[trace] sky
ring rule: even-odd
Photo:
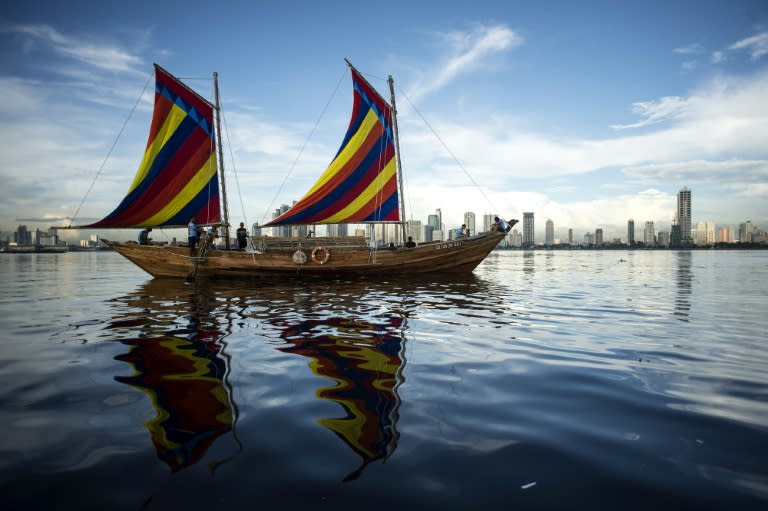
[[[747,220],[768,230],[768,3],[764,1],[452,1],[391,1],[377,5],[346,1],[81,1],[28,0],[0,6],[0,167],[0,231],[12,231],[21,223],[32,229],[92,221],[109,214],[127,192],[145,149],[152,108],[152,63],[158,63],[207,98],[213,98],[213,73],[217,71],[223,115],[224,162],[231,224],[266,222],[275,208],[301,198],[336,154],[349,121],[352,93],[345,57],[388,99],[387,75],[394,77],[403,172],[405,218],[423,221],[440,207],[447,229],[460,224],[466,211],[522,219],[523,211],[535,212],[536,238],[543,240],[545,220],[553,220],[557,238],[566,238],[569,227],[577,238],[602,227],[605,239],[625,238],[628,218],[642,231],[643,222],[653,221],[657,231],[669,230],[675,213],[677,192],[685,186],[692,190],[693,220],[731,226]],[[111,238],[134,239],[137,232],[123,231]]]

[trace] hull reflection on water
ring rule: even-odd
[[[399,436],[397,425],[400,402],[398,389],[404,380],[403,371],[405,363],[404,344],[401,332],[403,317],[389,316],[378,321],[336,317],[325,319],[296,321],[284,320],[272,321],[273,325],[281,329],[281,335],[291,346],[278,349],[284,352],[297,354],[311,358],[310,367],[313,373],[333,381],[335,385],[318,389],[316,393],[317,397],[339,403],[345,412],[345,417],[317,419],[318,423],[332,431],[362,458],[361,465],[345,477],[344,481],[355,480],[369,463],[378,460],[386,460],[396,449]]]
[[[158,457],[175,473],[198,462],[218,438],[233,430],[236,412],[228,382],[229,360],[225,352],[224,332],[219,331],[209,317],[210,309],[206,296],[193,289],[181,287],[168,289],[166,284],[153,281],[136,293],[124,299],[130,303],[143,309],[135,318],[121,318],[110,325],[114,329],[141,326],[143,336],[118,340],[128,347],[128,351],[114,358],[132,365],[135,374],[128,376],[115,376],[115,380],[141,390],[148,396],[157,415],[145,423]],[[169,317],[185,320],[186,325],[177,325]]]

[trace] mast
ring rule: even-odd
[[[230,250],[229,224],[228,205],[226,190],[226,181],[224,175],[224,164],[222,146],[220,111],[220,105],[218,83],[218,72],[213,72],[214,86],[214,91],[215,103],[214,107],[216,118],[217,151],[218,155],[220,179],[223,207],[223,233],[225,241],[225,249]]]
[[[404,191],[402,181],[402,171],[399,144],[399,139],[397,123],[397,113],[394,88],[394,80],[390,74],[388,77],[388,82],[391,94],[391,99],[393,122],[393,129],[395,148],[396,168],[398,180],[399,194],[399,205],[401,217],[402,239],[404,245],[406,241],[405,219],[404,196],[403,198]]]

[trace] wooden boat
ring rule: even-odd
[[[103,219],[84,228],[184,228],[193,216],[199,225],[216,226],[223,230],[224,249],[215,249],[207,237],[194,252],[182,245],[120,243],[102,239],[104,243],[155,277],[189,278],[194,277],[235,277],[239,278],[289,276],[385,275],[389,276],[438,272],[471,272],[505,236],[503,232],[488,232],[456,240],[424,243],[412,248],[381,249],[362,236],[336,237],[250,237],[247,251],[230,250],[228,211],[220,143],[218,85],[214,74],[214,103],[207,101],[162,68],[155,65],[156,87],[154,113],[145,155],[127,195],[116,209]],[[402,229],[402,239],[406,238],[393,80],[389,77],[391,104],[386,102],[348,61],[353,83],[353,107],[349,128],[338,152],[328,167],[304,197],[265,226],[336,224],[398,224]]]

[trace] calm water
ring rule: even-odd
[[[328,509],[650,509],[663,505],[683,509],[768,509],[768,251],[734,252],[500,252],[492,254],[470,277],[381,282],[216,283],[207,287],[153,280],[115,253],[0,255],[0,333],[0,501],[5,509],[289,509],[302,504]]]

